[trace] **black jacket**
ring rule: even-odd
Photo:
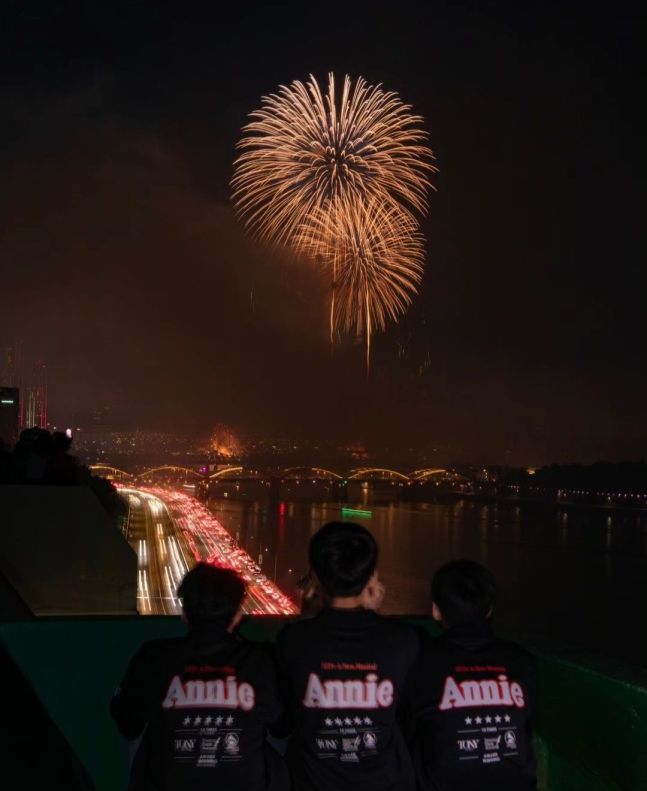
[[[287,732],[291,733],[287,756],[295,791],[409,791],[415,786],[411,761],[396,717],[419,649],[419,638],[413,629],[400,621],[384,618],[371,611],[327,609],[312,619],[287,625],[280,634],[277,646],[281,679],[287,708]]]
[[[533,656],[516,644],[496,638],[489,625],[452,628],[439,638],[425,642],[415,676],[412,719],[415,729],[413,750],[419,788],[426,791],[533,791],[536,787],[536,771],[531,738],[531,728],[536,706],[536,664]]]
[[[144,733],[133,764],[130,790],[219,789],[253,791],[264,789],[267,782],[264,759],[264,747],[267,728],[280,714],[274,665],[265,649],[229,634],[219,624],[192,631],[184,638],[151,641],[143,645],[131,662],[111,702],[111,713],[122,735],[131,740]]]

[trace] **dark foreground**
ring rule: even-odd
[[[12,757],[3,770],[3,788],[57,787],[73,791],[105,791],[126,787],[129,745],[120,738],[109,716],[108,702],[126,664],[141,643],[154,637],[178,635],[184,628],[179,618],[168,617],[89,619],[44,619],[0,624],[2,670],[11,722],[4,741],[5,752]],[[598,667],[584,659],[568,657],[530,645],[538,651],[540,676],[540,713],[536,743],[542,791],[610,791],[647,788],[647,685],[622,667]],[[256,618],[244,625],[244,631],[250,639],[272,640],[283,619]],[[422,625],[433,628],[428,620]]]

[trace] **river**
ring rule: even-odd
[[[370,493],[362,492],[355,507],[368,512],[360,516],[343,515],[340,503],[293,500],[271,505],[267,499],[246,499],[240,489],[235,496],[211,498],[209,507],[234,538],[260,563],[265,574],[291,596],[297,596],[296,581],[307,571],[307,545],[312,534],[325,522],[345,517],[363,524],[373,532],[380,545],[379,573],[387,589],[383,612],[409,614],[429,613],[430,578],[437,566],[450,559],[464,557],[485,563],[498,578],[500,594],[495,618],[498,628],[506,632],[564,642],[597,655],[622,660],[636,666],[647,667],[647,512],[611,511],[589,508],[566,509],[547,505],[483,504],[467,500],[444,503],[375,502]]]

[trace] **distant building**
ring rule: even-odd
[[[48,426],[47,413],[47,389],[46,368],[45,363],[41,361],[34,362],[27,398],[25,422],[26,427],[39,427],[45,430]]]
[[[17,441],[18,437],[20,422],[20,390],[16,387],[0,387],[0,438],[7,444],[12,445]]]
[[[4,382],[4,386],[17,388],[24,393],[24,385],[23,376],[24,364],[22,346],[20,342],[16,342],[11,346],[6,347],[1,350],[0,357],[0,382]],[[21,397],[19,407],[19,427],[24,426],[25,410],[24,398]]]

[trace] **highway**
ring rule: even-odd
[[[159,498],[143,490],[120,489],[122,496],[126,497],[129,505],[128,541],[138,555],[138,613],[145,615],[175,615],[181,613],[181,605],[176,595],[177,587],[186,572],[195,562],[189,548],[164,502]]]
[[[138,612],[143,615],[173,615],[181,613],[181,604],[177,597],[177,588],[186,571],[200,560],[216,566],[236,569],[248,586],[243,610],[249,614],[295,614],[298,610],[294,603],[272,582],[262,573],[260,568],[235,541],[205,506],[183,491],[174,489],[117,487],[129,505],[128,540],[138,556]]]

